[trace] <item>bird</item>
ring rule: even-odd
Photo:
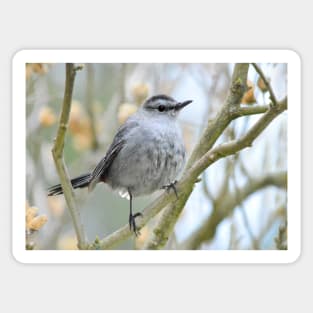
[[[190,100],[180,102],[169,96],[164,94],[160,94],[148,98],[138,110],[125,121],[119,128],[104,156],[92,171],[71,179],[71,184],[74,189],[87,187],[89,191],[92,191],[98,183],[104,183],[110,186],[112,190],[117,190],[121,196],[129,198],[129,216],[128,221],[130,230],[133,231],[136,236],[140,235],[136,222],[136,218],[143,215],[139,212],[133,215],[133,198],[151,194],[158,190],[165,189],[168,191],[172,189],[178,198],[177,191],[175,185],[177,181],[176,179],[185,165],[186,153],[185,147],[181,130],[178,124],[177,117],[182,109],[194,101]],[[53,196],[63,194],[61,183],[48,188],[48,196]]]

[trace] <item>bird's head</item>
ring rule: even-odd
[[[176,117],[180,111],[182,109],[186,106],[192,102],[192,100],[182,101],[184,102],[179,102],[173,99],[173,98],[166,95],[156,95],[149,98],[144,102],[143,106],[143,110],[151,114],[160,116],[164,116]]]

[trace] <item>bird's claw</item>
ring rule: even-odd
[[[141,217],[143,216],[142,213],[139,212],[133,215],[131,213],[129,216],[129,224],[130,230],[134,232],[134,233],[137,238],[140,234],[140,231],[138,229],[136,225],[136,220],[135,222],[136,217],[140,216]]]
[[[177,180],[175,180],[175,181],[167,185],[165,185],[161,188],[164,189],[168,192],[172,189],[173,190],[175,194],[177,199],[178,199],[178,195],[176,186],[177,182]]]

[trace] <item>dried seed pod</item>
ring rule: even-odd
[[[135,104],[128,103],[124,103],[119,106],[118,112],[118,116],[117,116],[119,124],[121,125],[122,124],[127,120],[127,118],[136,112],[138,108]]]
[[[26,220],[26,231],[36,231],[40,229],[47,221],[47,216],[45,215],[38,215],[38,208],[33,206],[31,208],[27,202],[26,204],[26,210],[25,214]]]
[[[132,92],[134,99],[135,103],[138,105],[140,105],[148,96],[149,92],[149,88],[147,84],[142,83],[136,85],[132,88]]]
[[[255,88],[254,84],[249,79],[247,82],[247,90],[244,94],[241,101],[244,104],[252,104],[256,102],[256,99],[254,94]]]
[[[264,81],[260,76],[257,82],[257,85],[260,90],[264,93],[268,91],[268,89]],[[268,79],[267,80],[268,82]]]
[[[40,215],[35,217],[30,221],[29,226],[28,224],[30,230],[34,231],[38,231],[47,221],[48,220],[46,215]]]
[[[52,109],[50,107],[46,107],[46,106],[42,108],[41,109],[39,113],[39,119],[40,125],[45,126],[43,127],[48,127],[53,125],[56,121],[56,116]]]

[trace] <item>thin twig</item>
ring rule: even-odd
[[[262,70],[256,63],[252,63],[252,64],[256,71],[260,76],[267,88],[270,94],[270,97],[272,101],[273,105],[277,106],[277,101],[274,93],[270,83],[269,82],[265,76]]]
[[[80,214],[76,207],[73,190],[64,160],[63,155],[64,141],[67,129],[71,106],[74,83],[77,70],[81,70],[81,67],[75,67],[73,63],[66,63],[66,76],[64,97],[63,101],[62,110],[60,118],[58,127],[57,134],[52,151],[53,156],[55,164],[60,180],[64,195],[74,226],[78,242],[78,248],[83,249],[87,246],[85,232],[80,218]]]
[[[235,114],[239,116],[247,116],[252,115],[265,113],[269,108],[269,106],[267,105],[260,105],[258,106],[240,107],[236,112]]]

